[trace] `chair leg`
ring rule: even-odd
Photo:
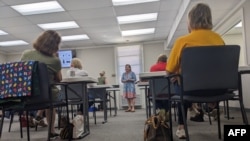
[[[109,98],[109,106],[110,112],[110,116],[112,116],[112,112],[111,105],[111,100]]]
[[[109,98],[108,99],[109,104],[110,116],[112,116],[111,105],[111,95],[109,91],[108,93],[107,93]]]
[[[95,107],[93,111],[94,122],[96,125],[96,112]],[[95,106],[95,100],[94,102],[94,108]]]
[[[58,130],[60,130],[61,124],[60,120],[61,121],[62,114],[61,116],[62,111],[61,113],[62,109],[62,107],[58,107],[57,109],[59,110],[57,110],[58,114],[58,122],[57,120],[58,124]]]
[[[244,107],[243,100],[242,98],[239,98],[239,101],[242,115],[243,121],[244,124],[248,125],[248,121],[246,112]]]
[[[73,112],[74,114],[73,105],[70,105],[71,115],[71,119],[75,118],[74,117]]]
[[[29,123],[29,111],[26,111],[26,115],[27,129],[27,140],[30,141],[30,137],[29,126],[30,126]]]
[[[185,103],[181,102],[181,109],[183,121],[184,122],[184,126],[186,137],[186,141],[189,141],[190,140],[189,137],[187,125],[187,120],[185,119],[187,119],[184,108],[184,104]]]
[[[217,116],[218,130],[218,136],[220,140],[221,138],[221,131],[220,118],[220,113],[219,109],[220,111],[219,104],[218,102],[217,105]]]
[[[4,123],[5,112],[4,108],[0,109],[2,110],[2,114],[0,126],[0,137],[1,139],[3,125]]]
[[[172,108],[172,102],[169,101],[169,111],[168,112],[169,112],[170,140],[173,141],[173,128],[172,127],[174,126],[172,125],[172,112],[171,112],[171,108]],[[177,114],[174,112],[174,114]],[[174,102],[175,103],[175,102]],[[175,108],[175,107],[174,107]],[[174,111],[175,111],[175,110]],[[176,119],[175,119],[176,120]]]
[[[12,131],[11,130],[12,122],[13,124],[14,113],[11,112],[11,116],[9,126],[8,132]]]
[[[53,107],[51,107],[49,108],[50,112],[49,122],[48,129],[48,134],[47,141],[51,141],[50,140],[51,126],[54,126],[50,123],[52,123],[53,111]],[[68,116],[68,115],[67,114],[67,116]],[[68,121],[67,120],[67,122],[68,122]]]
[[[206,108],[208,115],[210,125],[212,125],[211,116],[210,116],[208,104],[206,102]]]
[[[173,102],[174,115],[174,119],[176,122],[177,118],[176,119],[177,115],[176,117],[177,114],[176,109],[177,107],[176,102]],[[172,102],[171,105],[172,107]],[[170,107],[170,109],[171,109],[171,108]]]
[[[151,102],[150,104],[151,101],[149,97],[148,99],[148,113],[150,118],[151,114]]]

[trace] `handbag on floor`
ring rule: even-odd
[[[83,115],[77,115],[73,118],[72,123],[74,125],[73,132],[73,139],[79,139],[83,138],[84,128],[83,129],[84,123],[84,119]]]
[[[61,129],[60,134],[60,138],[63,139],[72,139],[73,135],[73,131],[74,125],[72,123],[68,123],[67,125],[62,128],[64,129]]]
[[[150,117],[145,121],[144,132],[144,141],[169,141],[171,140],[170,129],[168,123],[167,125],[167,120],[165,116],[167,114],[163,113],[162,112],[164,111],[160,111],[159,113]]]

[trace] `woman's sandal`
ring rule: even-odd
[[[135,110],[131,110],[131,112],[135,112]]]
[[[129,109],[125,110],[125,112],[130,112],[131,110],[132,109]]]

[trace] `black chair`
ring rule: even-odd
[[[111,102],[109,97],[109,93],[106,90],[106,88],[94,88],[90,87],[89,89],[88,87],[89,98],[89,102],[93,103],[94,108],[93,111],[94,121],[96,125],[96,108],[95,104],[101,104],[99,105],[103,108],[100,110],[103,110],[104,114],[104,121],[102,122],[103,124],[107,122],[107,112],[108,108],[107,107],[107,103],[110,103]],[[110,109],[111,111],[111,106]]]
[[[163,101],[168,109],[169,109],[168,105],[169,99],[169,91],[168,89],[170,88],[170,92],[171,92],[170,96],[176,95],[175,94],[175,90],[174,92],[173,85],[171,83],[169,84],[167,80],[165,78],[159,77],[155,77],[155,78],[150,80],[149,83],[149,87],[150,89],[149,94],[150,92],[149,100],[152,101],[153,105],[153,114],[156,114],[156,102],[159,101]],[[176,111],[174,107],[174,115],[176,119]],[[172,85],[172,86],[169,87],[169,85]]]
[[[49,73],[48,69],[46,64],[39,62],[38,62],[36,75],[37,75],[36,81],[39,81],[39,84],[33,84],[36,82],[32,81],[32,89],[35,91],[32,91],[32,96],[21,99],[21,102],[16,103],[10,102],[12,103],[5,103],[1,105],[3,109],[3,115],[1,121],[0,134],[1,136],[3,125],[5,109],[6,110],[25,111],[26,111],[27,125],[27,140],[30,141],[29,123],[28,120],[29,111],[35,110],[46,109],[50,109],[51,114],[53,109],[54,108],[60,106],[64,106],[68,107],[66,103],[62,101],[52,101],[51,86],[55,84],[50,84],[49,77],[48,73]],[[48,132],[48,139],[46,140],[50,140],[50,132],[51,126],[49,123]],[[22,132],[22,128],[20,128],[21,136],[21,138],[23,137]],[[59,83],[55,85],[59,85],[61,83]],[[20,123],[20,127],[21,127],[21,121]],[[50,119],[52,120],[51,116]],[[51,122],[52,121],[48,122],[51,123]]]
[[[242,83],[242,76],[249,74],[250,74],[250,70],[246,70],[242,69],[243,70],[239,70],[239,86],[240,86],[236,93],[236,94],[232,99],[224,101],[224,114],[225,118],[229,119],[227,120],[232,119],[234,119],[234,117],[230,116],[229,109],[229,101],[236,101],[240,100],[238,101],[243,101]],[[242,117],[245,124],[248,124],[248,119],[246,118],[247,116],[245,115],[243,116]],[[245,105],[240,106],[240,108],[245,107],[244,106]],[[245,111],[245,109],[243,109],[245,108],[241,109],[241,111]],[[244,102],[239,103],[242,104],[244,104],[242,103]],[[245,112],[242,113],[245,114]]]
[[[167,77],[169,82],[172,77],[180,77],[180,85],[181,91],[179,95],[172,96],[170,100],[173,101],[179,102],[181,106],[181,110],[183,117],[184,125],[186,136],[186,140],[190,141],[188,132],[187,123],[184,111],[184,102],[201,103],[210,103],[217,102],[217,112],[218,120],[217,118],[218,128],[218,135],[221,140],[221,132],[219,104],[220,101],[224,101],[232,99],[236,95],[235,90],[241,90],[241,80],[239,76],[238,68],[240,48],[238,45],[226,45],[224,46],[214,46],[192,47],[187,47],[183,49],[181,56],[181,75],[172,75]],[[248,124],[244,106],[242,99],[238,99],[240,103],[241,112],[242,114],[244,124]],[[172,124],[170,124],[171,130],[172,128]]]
[[[79,110],[79,105],[82,104],[83,104],[82,92],[82,88],[83,89],[81,84],[70,84],[68,85],[66,86],[68,87],[61,87],[61,92],[60,92],[62,95],[62,100],[64,100],[68,99],[68,105],[71,105],[71,117],[73,120],[73,107],[74,105],[78,107]],[[67,94],[66,96],[65,94],[64,94],[66,90]],[[67,99],[66,97],[67,96]]]

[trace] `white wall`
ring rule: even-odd
[[[76,52],[76,56],[82,60],[84,70],[88,71],[89,75],[95,78],[99,77],[99,72],[103,71],[103,69],[106,73],[106,76],[111,84],[113,84],[117,83],[116,81],[116,77],[112,77],[113,73],[114,74],[116,75],[115,64],[115,47],[111,46],[110,47],[81,49],[77,49]],[[159,54],[165,53],[164,49],[163,42],[159,42],[155,43],[151,43],[143,44],[143,55],[144,71],[149,71],[150,66],[155,63]],[[6,56],[0,53],[0,61],[2,62],[6,62],[19,61],[21,57],[21,54],[12,54],[6,55]],[[62,70],[63,75],[67,72],[67,68],[66,68]]]
[[[116,75],[116,70],[115,51],[115,47],[111,46],[109,47],[98,48],[78,49],[76,51],[76,56],[82,60],[83,65],[83,69],[87,71],[91,77],[95,78],[99,77],[99,73],[104,70],[106,72],[106,76],[109,84],[117,84],[119,80],[117,80]],[[158,55],[164,53],[164,46],[163,42],[159,42],[155,43],[144,43],[143,46],[143,57],[144,71],[149,71],[150,66],[156,62]],[[21,57],[21,54],[16,54],[4,56],[5,55],[0,54],[0,60],[4,60],[10,62],[15,61],[19,61]],[[144,95],[144,91],[139,91],[138,95],[139,94],[141,94],[141,102],[143,108],[145,106],[144,101],[145,103]],[[61,70],[64,77],[68,68],[65,68]],[[119,98],[117,101],[117,105],[119,105]],[[113,73],[116,76],[112,77]],[[118,93],[117,98],[120,97]]]
[[[238,45],[242,48],[240,50],[240,54],[239,65],[241,66],[245,66],[247,65],[246,60],[246,51],[245,46],[243,42],[243,38],[242,34],[225,34],[223,37],[223,38],[225,42],[225,44],[231,45],[229,44]]]
[[[90,74],[88,75],[95,78],[99,77],[99,73],[102,71],[105,71],[108,82],[108,83],[112,84],[116,84],[115,77],[112,77],[112,74],[115,74],[115,65],[114,61],[115,61],[114,51],[114,47],[104,47],[102,48],[84,49],[77,49],[76,52],[77,53],[76,56],[82,60],[83,65],[83,69],[87,71]],[[67,70],[65,69],[64,68],[63,73]]]
[[[6,56],[2,53],[0,53],[0,63],[2,63],[6,62]]]
[[[144,72],[149,72],[150,68],[151,65],[155,64],[158,58],[159,54],[165,54],[164,47],[164,43],[162,42],[158,42],[160,43],[153,43],[145,44],[143,45],[143,49],[144,65]]]
[[[21,58],[21,54],[8,54],[10,55],[6,55],[6,61],[9,62],[19,61]]]

